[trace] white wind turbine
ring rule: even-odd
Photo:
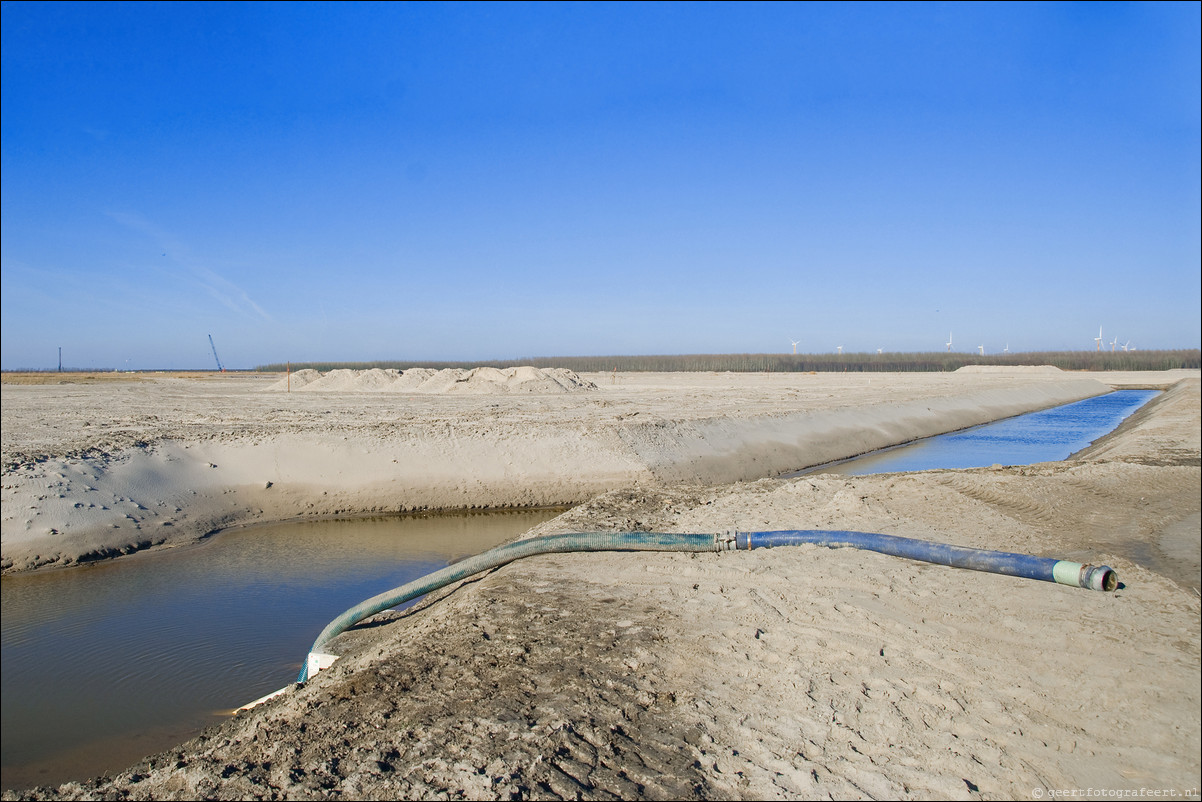
[[[1003,354],[1008,354],[1009,352],[1008,343],[1007,343],[1003,350]]]
[[[983,356],[985,355],[984,351],[984,347],[983,345],[979,345],[978,347],[980,355]]]
[[[946,349],[949,353],[952,346],[952,334],[953,333],[949,332],[949,338],[946,344]]]
[[[1102,332],[1102,328],[1100,325],[1098,336],[1094,338],[1097,345],[1097,351],[1100,352],[1102,348],[1103,341]]]
[[[797,346],[799,345],[799,341],[795,340],[791,340],[792,346],[792,352],[795,356],[797,353]]]
[[[878,348],[877,351],[878,355],[882,355],[883,353],[883,348]]]
[[[1130,341],[1129,339],[1127,342],[1122,345],[1122,350],[1126,353],[1129,349]]]
[[[1115,338],[1111,343],[1111,349],[1112,353],[1114,353],[1116,349],[1117,343],[1117,337],[1115,337]]]
[[[837,353],[842,356],[843,351],[843,347],[844,346],[841,345],[837,346]]]

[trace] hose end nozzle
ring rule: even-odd
[[[1108,566],[1081,565],[1079,585],[1083,588],[1108,592],[1112,592],[1118,588],[1118,580],[1116,572]]]
[[[1110,566],[1096,566],[1063,560],[1056,563],[1053,568],[1053,580],[1061,584],[1088,589],[1107,592],[1112,592],[1118,588],[1118,578],[1116,573]]]

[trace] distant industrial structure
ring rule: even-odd
[[[225,372],[225,368],[223,366],[219,357],[211,334],[208,335],[211,348],[219,371],[223,373]]]

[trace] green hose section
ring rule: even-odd
[[[714,534],[674,534],[637,532],[633,533],[576,533],[544,536],[510,543],[466,559],[401,586],[368,599],[345,612],[329,623],[318,636],[310,650],[311,655],[341,633],[363,619],[473,575],[526,557],[550,553],[616,551],[704,552],[718,550]],[[305,683],[309,674],[309,662],[307,659],[296,681]]]

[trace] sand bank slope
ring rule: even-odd
[[[1060,368],[1050,365],[966,365],[956,369],[956,373],[987,374],[1064,374]]]
[[[106,400],[87,387],[62,400],[44,388],[4,388],[3,570],[19,570],[114,556],[158,545],[192,541],[222,527],[305,516],[443,508],[555,505],[579,502],[610,489],[687,481],[713,484],[764,477],[858,454],[865,451],[1103,393],[1108,386],[1088,378],[890,377],[815,380],[802,376],[765,385],[759,377],[720,378],[730,386],[707,387],[708,378],[659,377],[669,388],[612,386],[588,393],[395,395],[385,392],[303,392],[323,381],[388,383],[389,376],[335,376],[335,370],[294,393],[260,393],[263,382],[235,386],[223,396],[190,384],[146,382]],[[527,383],[528,375],[486,374],[484,384]],[[115,408],[138,412],[125,418],[105,419]],[[451,381],[439,371],[422,382]]]
[[[1082,399],[1110,390],[1093,379],[1070,378],[1058,381],[992,388],[906,402],[887,401],[819,411],[783,411],[777,415],[631,426],[621,431],[621,437],[661,481],[716,483],[757,479],[862,454],[878,449]]]
[[[1027,799],[1092,788],[1098,796],[1196,794],[1201,774],[1202,648],[1197,573],[1145,562],[1162,531],[1199,512],[1198,452],[1167,460],[1148,429],[1187,440],[1200,415],[1196,382],[1110,440],[1115,457],[1011,468],[851,477],[826,475],[719,486],[680,486],[609,492],[540,527],[539,532],[594,530],[718,531],[723,529],[848,528],[1110,563],[1125,584],[1111,594],[910,562],[868,553],[807,547],[724,554],[587,554],[546,556],[515,563],[335,641],[344,658],[309,683],[214,731],[113,777],[27,795],[49,798],[356,797],[792,799],[800,798]]]
[[[1076,456],[1091,460],[1109,460],[1150,461],[1156,464],[1197,464],[1198,455],[1202,449],[1202,425],[1197,406],[1192,401],[1199,393],[1199,380],[1195,378],[1178,381],[1163,394],[1132,415],[1117,432],[1100,440]]]

